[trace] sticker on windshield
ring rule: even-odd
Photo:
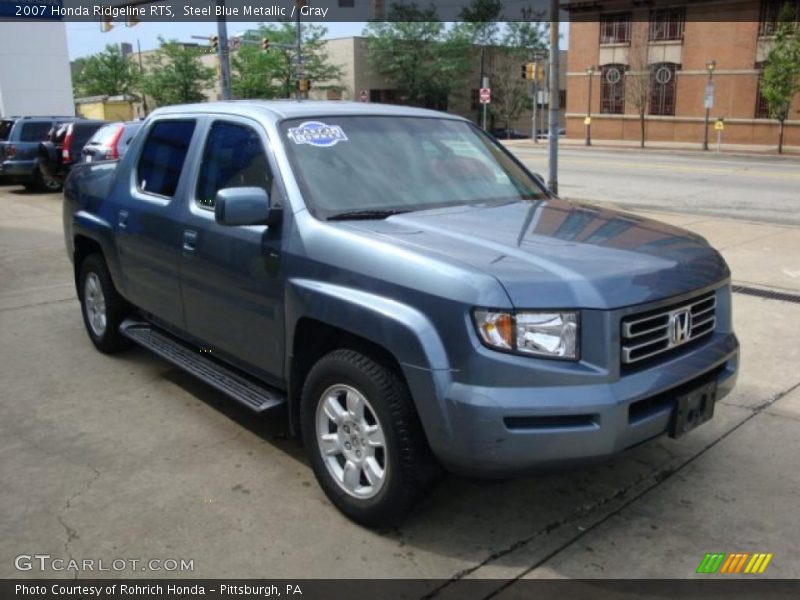
[[[349,141],[341,127],[337,125],[331,125],[315,121],[309,121],[303,123],[297,127],[289,128],[288,135],[296,144],[308,144],[319,147],[331,147],[342,141]]]

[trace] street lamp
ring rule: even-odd
[[[586,117],[585,121],[586,125],[586,129],[585,146],[591,146],[591,109],[592,87],[594,69],[593,65],[586,68],[586,73],[588,77],[588,93]]]
[[[706,87],[704,102],[705,109],[704,132],[703,150],[709,150],[708,139],[708,134],[710,110],[713,105],[713,73],[717,63],[712,58],[706,65],[708,76]]]

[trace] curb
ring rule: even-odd
[[[780,154],[776,152],[735,150],[722,150],[718,152],[714,150],[705,151],[688,148],[675,148],[649,147],[644,148],[601,144],[593,143],[590,147],[577,143],[565,143],[561,141],[558,146],[563,149],[581,149],[589,152],[596,151],[614,151],[641,154],[662,154],[695,157],[711,157],[767,158],[786,162],[800,161],[800,152],[791,151]],[[535,149],[540,148],[545,149],[549,145],[545,142],[535,144],[527,140],[500,140],[500,142],[512,148]]]

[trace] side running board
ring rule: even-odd
[[[146,322],[127,319],[120,326],[120,332],[136,343],[144,347],[191,374],[254,411],[259,413],[285,403],[287,398],[282,392],[260,384],[242,376],[216,361],[202,355],[196,350],[165,334]]]

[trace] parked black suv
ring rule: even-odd
[[[38,144],[38,161],[43,178],[53,183],[48,189],[60,189],[73,164],[81,161],[82,151],[87,143],[98,130],[108,124],[108,121],[92,120],[83,120],[59,124],[53,127],[48,134],[46,139]]]
[[[4,183],[16,183],[23,184],[28,189],[51,190],[58,190],[61,185],[48,180],[38,167],[37,151],[39,143],[45,138],[56,123],[71,122],[76,121],[77,117],[61,116],[52,116],[30,117],[13,116],[0,119],[0,180]]]

